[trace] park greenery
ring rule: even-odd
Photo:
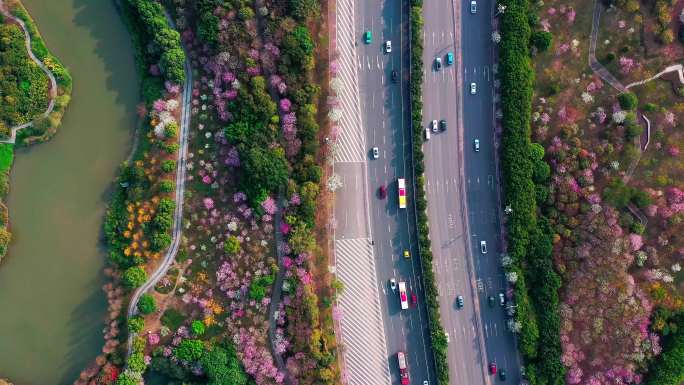
[[[422,0],[412,0],[410,11],[410,28],[411,60],[409,90],[410,94],[412,138],[412,155],[415,185],[414,196],[416,211],[420,259],[422,271],[426,305],[428,312],[428,319],[430,334],[430,339],[436,367],[438,384],[445,385],[449,383],[449,372],[447,362],[447,342],[444,329],[441,324],[437,286],[434,273],[427,213],[427,202],[425,189],[424,162],[424,155],[422,149],[423,140],[422,109],[422,93],[424,65],[423,60],[423,29]]]
[[[504,138],[504,178],[513,180],[503,188],[512,210],[508,216],[509,254],[502,259],[516,299],[515,320],[508,325],[517,333],[530,383],[677,384],[681,381],[681,353],[678,318],[684,308],[681,266],[684,244],[681,235],[684,212],[684,190],[680,152],[684,139],[679,123],[684,117],[681,83],[676,76],[650,77],[684,58],[684,46],[672,40],[675,2],[604,1],[610,8],[594,20],[592,0],[552,1],[534,3],[507,1],[499,24],[502,39],[499,44]],[[599,71],[586,65],[590,50],[589,31],[593,28],[598,36],[595,56],[604,67]],[[511,61],[511,30],[523,37],[516,44],[521,60]],[[518,127],[528,143],[505,140]],[[553,36],[547,50],[542,49],[540,31]],[[530,146],[530,158],[521,159],[522,148]],[[522,208],[515,206],[516,197],[530,203]],[[518,116],[518,124],[512,126],[507,116]],[[531,54],[533,67],[523,61]],[[532,139],[542,145],[529,144]]]
[[[146,372],[154,372],[172,383],[245,384],[276,384],[290,376],[301,384],[338,384],[341,378],[333,329],[334,294],[323,245],[327,244],[317,216],[324,174],[319,153],[321,105],[320,73],[325,73],[327,62],[317,62],[321,28],[313,18],[322,15],[318,0],[293,1],[288,4],[266,1],[259,6],[243,0],[217,2],[212,0],[163,2],[134,0],[119,2],[122,15],[131,32],[142,81],[141,127],[138,145],[131,160],[123,164],[104,225],[115,282],[120,282],[129,294],[146,280],[169,244],[175,206],[173,197],[178,111],[185,56],[177,54],[186,51],[193,71],[190,135],[181,248],[172,267],[149,294],[144,294],[138,303],[139,315],[129,320],[125,329],[136,334],[129,359],[123,362],[125,333],[114,333],[118,343],[107,340],[107,362],[99,362],[99,373],[90,380],[103,377],[115,378],[118,385],[137,382]],[[283,280],[281,297],[275,297],[273,287],[280,274]],[[173,31],[164,16],[165,5],[180,32]],[[269,325],[271,301],[276,301],[277,315]],[[275,355],[281,356],[286,365],[278,365]],[[269,327],[274,329],[274,340],[266,333]]]
[[[18,131],[15,142],[17,146],[26,145],[38,141],[44,141],[54,135],[69,102],[72,87],[70,75],[57,58],[49,53],[40,35],[34,22],[19,1],[5,1],[5,5],[8,12],[25,23],[31,39],[31,48],[36,57],[53,73],[57,82],[57,90],[53,90],[55,95],[54,108],[51,113],[45,116],[52,95],[47,75],[30,57],[26,49],[24,32],[18,24],[8,17],[0,14],[0,94],[2,98],[0,105],[0,139],[5,141],[11,138],[12,128],[24,124],[31,125]],[[9,215],[5,202],[9,189],[9,174],[14,156],[15,143],[0,143],[0,262],[5,255],[11,239],[11,234],[8,229]]]
[[[32,52],[45,65],[55,78],[57,85],[54,108],[48,116],[43,115],[48,106],[50,89],[47,77],[27,55],[23,39],[23,32],[17,24],[10,27],[19,33],[14,32],[8,42],[7,48],[13,51],[1,56],[17,64],[22,64],[21,54],[16,49],[22,48],[23,54],[23,68],[5,78],[9,79],[13,78],[17,81],[11,89],[21,94],[17,94],[10,90],[9,94],[16,98],[13,104],[18,111],[23,111],[18,115],[10,113],[13,117],[8,120],[1,111],[0,126],[4,124],[4,128],[0,127],[0,135],[7,134],[6,130],[17,124],[32,122],[31,126],[22,129],[17,132],[16,145],[27,145],[48,140],[55,134],[71,98],[72,84],[72,78],[68,71],[56,57],[50,53],[33,20],[19,1],[14,0],[4,2],[10,13],[24,22],[30,35]],[[41,96],[37,93],[38,89],[44,90],[45,95]],[[5,27],[9,21],[5,18]],[[4,83],[2,90],[6,92]],[[15,40],[21,37],[21,41]]]

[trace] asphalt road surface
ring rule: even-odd
[[[411,384],[422,384],[424,380],[435,381],[433,357],[429,344],[429,337],[420,276],[420,264],[417,258],[415,221],[412,198],[411,149],[409,120],[408,87],[409,58],[408,51],[408,1],[365,0],[356,2],[356,37],[358,42],[359,82],[362,122],[367,142],[369,211],[376,267],[377,281],[383,313],[389,366],[393,384],[400,383],[396,352],[403,351],[407,355]],[[412,306],[407,310],[401,310],[398,294],[390,290],[388,282],[391,277],[407,283],[409,293],[414,292],[417,297],[417,306]],[[409,192],[408,208],[403,209],[398,208],[397,178],[405,178]],[[370,151],[373,146],[378,146],[380,153],[379,159],[372,159]],[[378,189],[382,184],[387,187],[387,198],[379,198]],[[364,31],[371,31],[372,42],[365,45],[363,38]],[[385,52],[384,43],[391,40],[392,49],[390,53]],[[392,82],[392,70],[397,70],[397,82]],[[403,257],[404,250],[409,250],[412,257],[407,259]]]
[[[494,60],[491,40],[492,0],[477,0],[477,13],[470,12],[470,0],[456,3],[446,0],[424,2],[425,38],[424,61],[426,65],[424,92],[424,127],[430,127],[432,120],[446,120],[447,131],[431,134],[431,138],[424,146],[426,157],[426,173],[430,230],[437,277],[443,326],[449,335],[449,359],[451,384],[475,385],[501,382],[488,373],[488,364],[495,361],[499,370],[506,369],[506,382],[516,384],[520,381],[518,358],[513,334],[506,329],[505,308],[499,305],[498,294],[506,288],[500,263],[501,243],[499,228],[496,175],[494,152],[494,85],[492,67]],[[454,52],[454,65],[446,65],[447,52]],[[464,308],[457,307],[455,298],[460,295],[464,298]],[[487,254],[481,254],[480,241],[487,241]],[[438,56],[442,61],[442,70],[436,70],[435,60]],[[480,151],[474,149],[474,139],[479,139]],[[476,82],[476,94],[471,94],[470,85]],[[493,306],[489,305],[488,296],[495,298]]]

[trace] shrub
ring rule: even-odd
[[[191,324],[191,330],[193,335],[196,336],[200,336],[204,334],[206,329],[205,330],[205,326],[203,322],[198,320],[194,320]]]
[[[532,45],[536,47],[540,52],[544,52],[548,50],[552,46],[553,40],[553,36],[550,32],[544,31],[536,31],[532,34],[531,39]]]
[[[128,329],[130,333],[138,333],[143,330],[144,326],[144,322],[143,318],[139,316],[131,317],[128,321]]]
[[[159,188],[161,192],[168,193],[172,192],[174,189],[174,182],[171,180],[163,180],[159,182]]]
[[[168,173],[174,171],[176,168],[176,161],[174,160],[166,160],[161,164],[161,168],[163,172]]]
[[[180,344],[174,351],[175,355],[181,360],[188,361],[195,361],[199,360],[202,356],[204,352],[204,345],[202,341],[195,339],[184,339]]]
[[[135,288],[140,286],[147,281],[147,275],[143,267],[139,266],[134,266],[129,268],[124,272],[123,277],[123,281],[125,285],[129,288]]]
[[[149,294],[143,294],[140,298],[138,302],[137,307],[140,312],[145,315],[153,313],[157,310],[156,303],[155,299]]]
[[[225,252],[233,255],[236,254],[240,251],[240,243],[237,237],[235,236],[229,236],[225,242],[224,245],[224,250]]]
[[[620,105],[622,109],[629,110],[635,110],[638,104],[638,100],[637,96],[633,93],[629,92],[625,92],[618,95],[618,100]]]

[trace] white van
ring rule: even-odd
[[[430,127],[428,126],[429,127],[425,127],[425,139],[428,140],[430,139]]]

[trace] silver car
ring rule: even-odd
[[[477,91],[477,87],[475,82],[471,82],[473,83],[470,83],[470,93],[474,95]]]
[[[480,144],[479,139],[474,139],[474,149],[477,153],[478,152],[480,151]]]
[[[470,5],[470,12],[473,14],[477,13],[477,4],[475,0],[471,0]]]
[[[439,130],[438,126],[438,122],[437,120],[433,120],[431,125],[432,129],[433,132],[437,133]]]
[[[372,153],[373,159],[378,159],[379,157],[379,148],[377,147],[373,147],[372,149]]]
[[[389,40],[385,42],[385,49],[386,53],[391,53],[392,49],[392,47],[391,40],[390,42]]]
[[[482,241],[480,242],[481,252],[483,254],[487,254],[487,245],[486,241]]]

